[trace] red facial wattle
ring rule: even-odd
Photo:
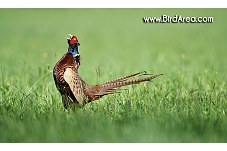
[[[77,44],[78,47],[80,45],[76,36],[69,34],[67,34],[71,37],[66,39],[68,40],[67,41],[69,45],[72,45]]]
[[[69,42],[70,45],[77,43],[78,43],[78,40],[76,36],[72,36]]]

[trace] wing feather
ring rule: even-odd
[[[67,83],[69,85],[70,89],[78,102],[79,102],[80,105],[84,105],[85,103],[85,95],[84,95],[82,82],[77,72],[76,72],[71,68],[67,68],[64,73],[64,79]]]

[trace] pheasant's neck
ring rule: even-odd
[[[74,45],[70,45],[68,49],[68,52],[72,54],[74,56],[72,57],[76,57],[79,53],[78,52],[78,46],[73,44]]]

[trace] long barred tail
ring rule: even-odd
[[[110,92],[110,90],[113,90],[120,87],[129,85],[138,84],[142,82],[148,81],[152,81],[150,80],[154,79],[159,76],[164,75],[162,74],[154,75],[150,76],[150,75],[145,73],[141,74],[141,72],[140,72],[127,76],[111,81],[105,83],[100,85],[100,89],[102,93],[105,93],[105,91]],[[137,77],[143,75],[147,76],[149,77],[139,78]],[[131,78],[136,78],[136,77],[139,79],[133,79]]]
[[[99,85],[91,86],[89,89],[92,90],[90,94],[91,98],[94,100],[95,100],[105,95],[114,93],[119,88],[123,86],[131,85],[135,84],[139,84],[139,83],[147,81],[152,81],[150,80],[154,79],[164,74],[160,74],[154,75],[148,74],[144,71],[145,72],[139,72],[120,78],[110,81],[104,83]],[[86,90],[90,91],[88,89]],[[89,92],[88,93],[89,95]]]
[[[144,72],[139,72],[126,76],[119,78],[114,80],[108,81],[102,84],[107,84],[117,82],[124,81],[128,80],[137,76],[146,75],[147,75],[146,72],[147,71],[142,71]]]

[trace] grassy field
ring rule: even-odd
[[[226,57],[227,25],[227,9],[222,9],[0,9],[0,90],[0,142],[227,142],[227,65]],[[83,108],[73,111],[64,109],[62,104],[60,95],[56,89],[52,75],[52,70],[55,64],[67,50],[66,38],[68,33],[77,35],[80,43],[79,51],[82,57],[79,73],[84,80],[90,84],[100,83],[139,71],[146,71],[154,74],[163,73],[164,75],[150,82],[128,87],[128,90],[118,94],[106,96],[95,102],[90,103]],[[171,16],[175,14],[185,16],[214,16],[214,23],[206,24],[172,24],[144,24],[142,18],[146,16],[160,16],[164,14]]]

